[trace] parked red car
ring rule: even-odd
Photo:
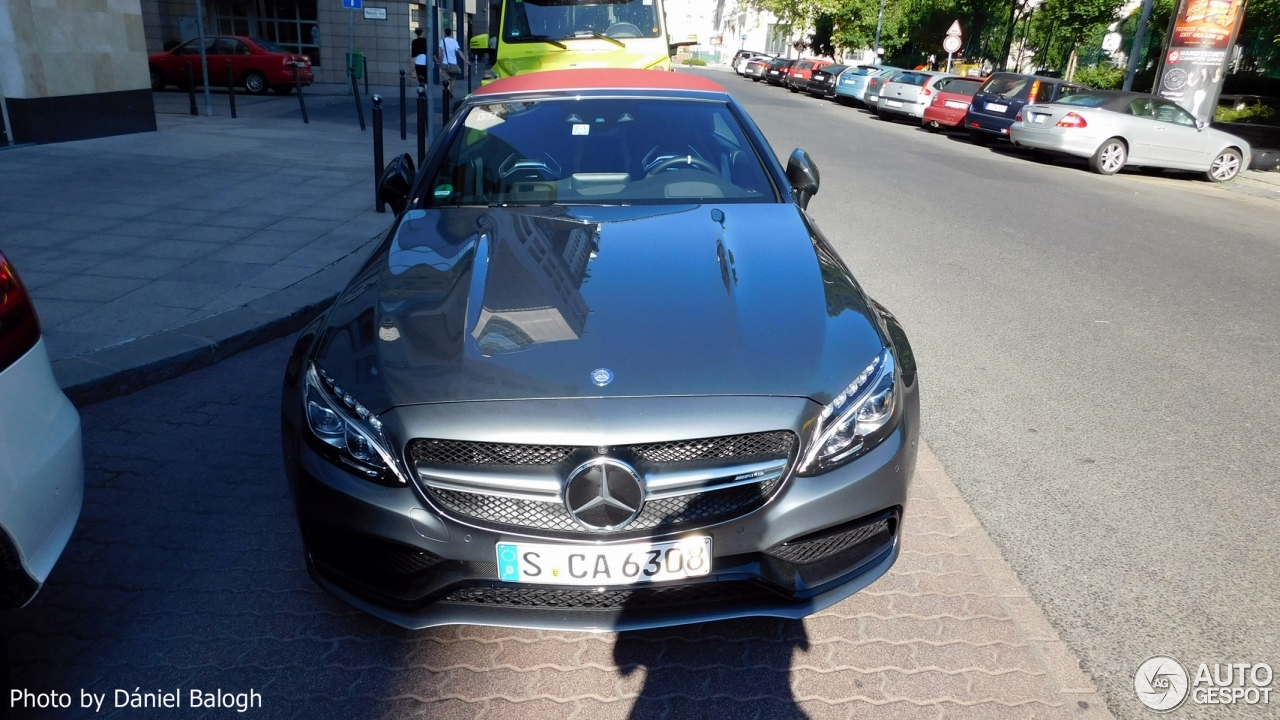
[[[785,81],[785,85],[793,92],[805,90],[814,70],[820,69],[830,64],[830,61],[819,59],[802,59],[794,65]]]
[[[292,53],[273,43],[259,39],[240,36],[216,36],[204,38],[211,86],[223,87],[227,85],[227,62],[231,61],[231,70],[234,81],[250,93],[261,94],[272,88],[279,94],[288,94],[294,87],[293,69],[297,68],[300,85],[310,85],[314,79],[310,58],[305,55]],[[198,39],[192,39],[167,52],[149,54],[149,61],[152,90],[161,90],[169,84],[185,88],[187,83],[186,64],[192,65],[192,76],[197,86],[203,83]]]
[[[948,81],[939,88],[933,101],[925,110],[921,120],[928,131],[936,132],[946,127],[962,127],[973,96],[981,86],[986,78],[958,77]]]

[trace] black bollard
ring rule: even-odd
[[[367,58],[362,62],[362,67],[364,79],[364,94],[367,95],[369,94],[369,70]]]
[[[382,97],[378,94],[374,94],[372,98],[372,115],[371,119],[373,126],[375,200],[377,213],[385,213],[385,205],[380,196],[379,187],[379,180],[384,164],[383,131],[383,120]]]
[[[298,97],[302,117],[305,124],[309,124],[309,120],[302,89],[299,77],[296,63],[293,67],[293,75],[295,87]]]
[[[452,100],[452,94],[450,91],[451,84],[442,86],[442,129],[446,125],[451,114]]]
[[[231,60],[227,60],[226,64],[227,74],[227,87],[230,106],[230,114],[232,119],[237,119],[234,85],[234,74]]]
[[[193,74],[192,64],[188,61],[185,66],[190,106],[190,114],[195,117],[199,114],[196,102],[195,88]]]
[[[423,85],[419,85],[417,92],[417,144],[418,166],[420,167],[424,161],[426,152],[426,148],[427,122],[428,118],[426,90]]]
[[[358,81],[353,73],[350,78],[360,126],[362,131],[366,130],[366,126],[364,116]]]
[[[400,124],[401,140],[407,140],[407,119],[406,96],[406,74],[403,68],[400,72]]]

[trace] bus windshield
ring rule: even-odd
[[[658,38],[660,31],[655,0],[505,0],[504,5],[503,40],[508,43],[559,41],[602,36],[622,41],[628,38]]]

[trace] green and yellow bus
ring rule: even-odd
[[[608,67],[671,70],[671,61],[662,0],[503,0],[497,37],[495,73],[498,78],[531,72],[556,69]]]

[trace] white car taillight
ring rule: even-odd
[[[34,346],[40,338],[40,329],[38,319],[31,301],[16,272],[1,253],[0,255],[0,371],[4,370]]]

